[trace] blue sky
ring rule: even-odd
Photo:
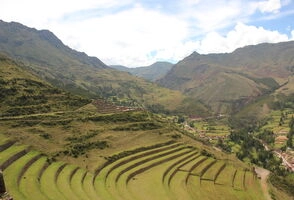
[[[49,29],[54,33],[67,45],[75,49],[97,57],[107,64],[121,64],[129,67],[146,66],[158,61],[169,61],[175,63],[195,51],[203,54],[231,52],[237,48],[266,42],[277,42],[294,40],[294,0],[82,0],[53,0],[49,1],[31,0],[0,0],[0,19],[8,22],[17,21],[27,26],[39,29]]]

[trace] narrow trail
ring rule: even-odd
[[[267,181],[268,177],[270,173],[270,171],[263,168],[257,167],[255,167],[255,171],[257,174],[259,178],[260,176],[262,190],[265,196],[266,200],[272,200],[272,199],[269,193]]]

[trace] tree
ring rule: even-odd
[[[293,115],[292,117],[289,124],[290,130],[287,136],[288,140],[287,141],[287,145],[286,143],[287,147],[288,147],[292,148],[293,146],[293,141],[294,127],[294,120]]]

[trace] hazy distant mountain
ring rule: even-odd
[[[254,46],[249,46],[235,50],[234,53],[201,55],[195,52],[175,65],[166,76],[158,81],[161,85],[169,88],[178,90],[191,97],[201,100],[218,112],[222,112],[230,110],[233,105],[240,106],[259,96],[274,90],[287,83],[288,79],[293,75],[294,69],[294,41],[286,42],[274,44],[262,44]],[[285,90],[292,90],[294,93],[294,88],[285,88]]]
[[[123,66],[119,65],[115,65],[109,66],[116,69],[122,71],[128,72],[136,76],[141,77],[147,80],[154,82],[159,79],[165,76],[168,72],[173,66],[173,64],[168,62],[157,62],[149,66],[139,67],[134,68],[130,68]]]
[[[139,78],[133,76],[128,73],[118,71],[107,66],[97,58],[88,56],[84,53],[78,52],[65,45],[51,32],[47,30],[40,31],[33,28],[29,28],[21,24],[13,22],[11,23],[0,21],[0,52],[3,52],[12,58],[23,63],[30,68],[30,70],[43,79],[48,81],[56,86],[60,87],[72,92],[94,98],[99,97],[104,97],[106,98],[114,96],[118,97],[123,100],[134,101],[142,105],[149,106],[159,105],[163,108],[173,109],[180,105],[184,97],[180,92],[163,88]],[[171,105],[171,100],[175,101]]]

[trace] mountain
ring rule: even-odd
[[[84,53],[76,51],[63,44],[61,40],[56,37],[53,33],[47,30],[38,30],[30,28],[18,23],[13,22],[9,23],[0,20],[0,51],[17,61],[22,63],[29,68],[32,73],[56,86],[77,94],[92,98],[98,98],[98,97],[119,99],[119,103],[126,104],[138,104],[147,107],[159,107],[164,109],[173,110],[177,108],[185,98],[180,92],[166,89],[125,72],[121,72],[111,68],[106,65],[97,58],[88,56]]]
[[[274,44],[262,44],[240,48],[231,53],[201,55],[195,52],[178,63],[169,71],[167,75],[158,81],[159,84],[165,87],[178,90],[189,96],[197,99],[207,104],[216,112],[231,112],[233,108],[238,108],[260,96],[271,92],[287,84],[289,79],[293,76],[294,66],[294,41]],[[294,91],[292,87],[290,93]]]
[[[157,62],[149,66],[140,67],[132,68],[124,67],[126,66],[117,65],[109,66],[111,67],[118,70],[128,72],[134,75],[145,79],[150,81],[154,82],[159,79],[165,76],[168,72],[173,66],[173,64],[168,62]]]
[[[73,110],[91,102],[90,100],[69,93],[55,87],[33,75],[26,70],[24,66],[12,60],[4,55],[0,54],[0,110],[1,116],[12,116],[30,114],[44,113],[62,111]]]

